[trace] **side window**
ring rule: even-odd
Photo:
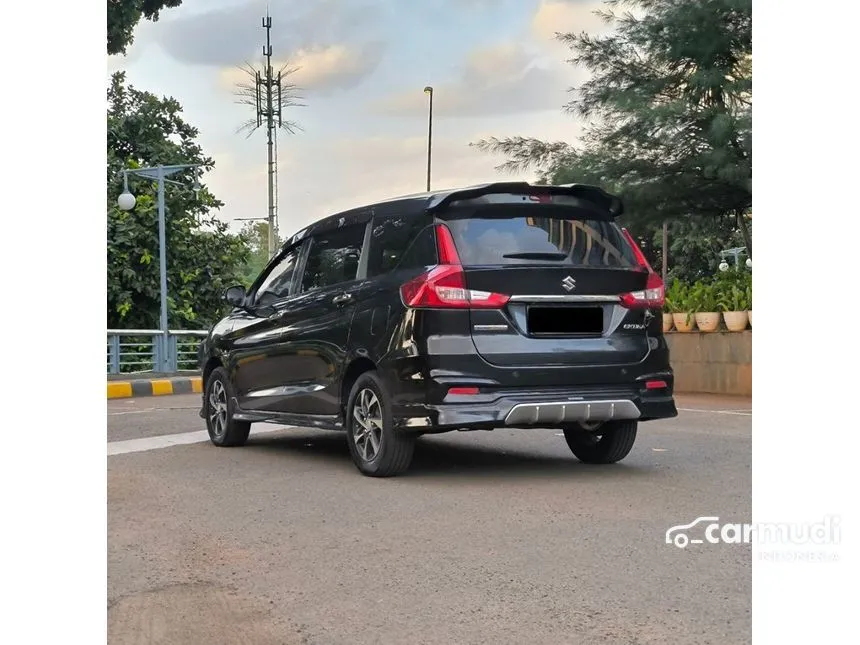
[[[407,218],[389,217],[374,219],[370,245],[368,268],[368,277],[380,275],[397,269],[408,268],[417,268],[436,264],[436,254],[435,237],[431,224],[427,219],[414,217]]]
[[[295,271],[301,247],[297,247],[289,252],[276,264],[265,278],[257,290],[255,300],[256,304],[268,304],[290,296],[290,289]]]
[[[360,255],[366,228],[364,224],[345,227],[312,237],[301,285],[301,291],[304,292],[356,279]]]

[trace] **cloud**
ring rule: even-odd
[[[383,50],[383,43],[374,43],[360,48],[338,45],[308,50],[299,50],[291,60],[291,64],[298,69],[291,76],[291,81],[301,88],[313,89],[322,92],[337,88],[346,88],[354,86],[359,80],[372,72],[380,62]]]
[[[311,92],[324,95],[339,89],[347,89],[356,85],[365,77],[375,70],[381,59],[383,51],[383,43],[372,43],[364,46],[335,45],[304,50],[298,50],[289,60],[273,59],[272,66],[275,71],[286,68],[294,70],[287,78],[286,82],[292,83],[299,88],[299,93]],[[221,85],[225,90],[235,88],[237,82],[248,82],[248,72],[236,66],[222,69],[219,76]],[[263,69],[262,65],[256,65],[255,68]]]
[[[279,179],[281,233],[287,235],[324,216],[389,198],[424,191],[426,179],[426,135],[400,137],[387,134],[308,140],[298,136],[280,150]],[[505,159],[471,148],[468,144],[490,135],[503,137],[513,135],[533,136],[550,141],[564,140],[573,141],[579,133],[579,126],[573,118],[559,111],[555,114],[536,113],[512,119],[497,117],[478,122],[454,121],[438,129],[433,140],[432,189],[455,188],[487,182],[521,179],[534,180],[534,174],[529,171],[517,175],[501,174],[494,168]],[[218,155],[216,169],[206,181],[217,197],[226,203],[219,216],[229,221],[239,217],[264,216],[266,212],[266,164],[260,142],[243,141],[237,147],[242,149],[229,160]],[[238,229],[242,222],[231,225]]]
[[[353,207],[396,196],[425,191],[427,141],[425,136],[405,137],[390,137],[380,136],[336,140],[320,151],[321,157],[329,160],[339,171],[334,175],[340,178],[340,195],[328,205],[330,210]],[[432,182],[434,188],[454,187],[487,181],[495,175],[493,160],[468,146],[468,138],[436,136],[433,141]]]
[[[453,8],[460,9],[484,9],[495,8],[500,5],[504,4],[503,0],[448,0],[448,4]]]
[[[423,192],[426,187],[426,138],[422,136],[410,137],[377,136],[344,138],[305,148],[300,151],[302,162],[294,173],[282,175],[281,183],[282,204],[288,199],[289,211],[283,210],[282,227],[293,231],[321,217],[393,197]],[[499,174],[493,169],[498,160],[469,147],[470,136],[433,137],[432,185],[433,189],[452,188],[499,180]],[[332,190],[332,178],[336,178],[336,190]]]
[[[222,67],[240,64],[243,60],[259,58],[265,41],[265,31],[260,24],[267,7],[263,2],[251,2],[224,9],[188,15],[165,23],[154,34],[156,40],[171,57],[181,63]],[[317,0],[299,3],[288,0],[273,0],[268,4],[272,17],[271,42],[274,56],[290,58],[297,51],[311,51],[330,46],[334,43],[351,43],[373,33],[382,6],[361,0]]]
[[[442,116],[480,116],[521,113],[530,111],[559,109],[565,101],[565,89],[569,84],[562,66],[539,63],[522,45],[510,43],[474,50],[466,60],[458,78],[451,82],[434,86],[434,112]],[[386,115],[420,115],[426,110],[427,98],[419,89],[393,95],[375,104],[373,109]]]
[[[575,33],[586,32],[593,34],[605,32],[611,29],[599,16],[595,15],[595,11],[601,8],[605,9],[604,3],[599,0],[572,1],[568,0],[541,0],[537,10],[534,15],[531,24],[532,33],[539,39],[546,41],[555,39],[555,34],[571,32]]]
[[[576,33],[586,32],[592,35],[602,35],[608,33],[614,29],[614,25],[595,14],[598,10],[611,12],[619,15],[629,12],[635,16],[640,16],[644,13],[637,7],[624,7],[620,10],[609,7],[601,0],[541,0],[531,22],[531,32],[540,41],[554,41],[557,33]]]

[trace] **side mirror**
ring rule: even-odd
[[[244,307],[246,296],[245,288],[241,285],[229,287],[225,292],[224,299],[227,303],[235,307]]]

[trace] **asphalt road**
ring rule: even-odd
[[[108,642],[113,645],[140,644],[454,644],[747,643],[751,632],[751,553],[749,545],[691,545],[683,550],[664,542],[667,528],[709,515],[733,522],[751,521],[751,403],[747,400],[678,396],[679,418],[642,424],[632,454],[622,463],[609,467],[579,464],[556,431],[507,430],[422,437],[411,470],[402,477],[381,480],[362,477],[352,465],[343,435],[307,429],[281,429],[264,425],[243,448],[219,449],[202,440],[203,422],[197,415],[199,395],[108,401]]]

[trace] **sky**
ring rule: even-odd
[[[236,129],[253,114],[253,108],[235,103],[235,83],[244,78],[238,67],[246,62],[262,69],[263,15],[271,13],[273,64],[297,69],[287,79],[299,87],[304,106],[289,109],[283,116],[302,126],[296,134],[279,134],[278,204],[280,232],[285,238],[307,224],[332,213],[387,198],[425,191],[428,101],[424,86],[434,86],[432,189],[451,188],[507,179],[533,179],[531,175],[511,176],[494,169],[505,160],[468,146],[486,136],[534,136],[545,140],[573,142],[581,131],[575,118],[561,109],[571,97],[568,90],[584,81],[584,72],[565,62],[571,52],[554,38],[555,32],[601,32],[607,28],[593,12],[601,6],[597,0],[272,0],[185,0],[180,7],[163,11],[158,22],[141,21],[126,55],[108,56],[108,74],[125,69],[128,82],[137,88],[179,100],[186,120],[200,130],[199,140],[205,153],[215,159],[215,168],[203,179],[215,196],[225,203],[218,215],[238,230],[237,218],[267,216],[266,149],[264,128],[247,137]]]

